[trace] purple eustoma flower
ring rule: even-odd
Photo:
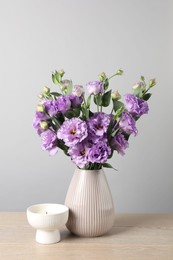
[[[85,141],[82,142],[77,144],[69,148],[68,152],[71,157],[72,160],[78,167],[83,168],[88,162],[87,158],[87,154],[88,148]]]
[[[50,155],[54,155],[56,154],[58,150],[57,143],[57,137],[55,133],[49,129],[47,130],[42,133],[41,134],[41,138],[42,142],[41,147],[44,151],[48,150]]]
[[[71,106],[72,108],[76,108],[80,106],[83,100],[82,96],[77,96],[72,94],[68,96],[70,101],[71,101]]]
[[[92,133],[89,133],[86,139],[87,142],[89,147],[91,147],[95,144],[96,144],[100,141],[102,141],[106,143],[108,141],[107,138],[107,134],[106,133],[102,136],[98,136]]]
[[[51,116],[52,116],[56,115],[59,110],[58,109],[58,104],[56,100],[46,100],[45,102],[44,100],[43,106],[44,104],[47,113]]]
[[[58,111],[64,113],[69,110],[71,106],[71,102],[69,98],[69,96],[62,96],[62,95],[58,97],[56,101],[58,107]]]
[[[121,128],[125,133],[130,134],[136,135],[138,132],[136,127],[135,124],[136,123],[134,119],[131,114],[130,114],[127,112],[123,112],[119,123],[120,128]]]
[[[112,140],[111,143],[111,147],[115,150],[120,154],[123,155],[125,154],[124,150],[129,147],[129,145],[128,141],[127,141],[122,133],[118,133]]]
[[[110,148],[105,142],[101,141],[100,140],[97,144],[92,146],[88,151],[88,161],[94,163],[105,163],[107,161],[108,157],[111,153],[111,149]]]
[[[136,95],[130,94],[126,94],[125,97],[126,104],[125,107],[129,113],[130,112],[133,116],[137,116],[139,117],[143,115],[143,114],[147,114],[149,110],[148,105],[148,103],[144,100],[135,96]]]
[[[64,121],[64,122],[59,129],[57,134],[58,138],[63,140],[68,147],[75,145],[80,142],[86,138],[88,134],[87,130],[87,126],[86,122],[82,120],[79,118],[74,118]]]
[[[104,91],[104,87],[102,82],[100,81],[90,81],[92,82],[88,82],[86,85],[88,89],[89,94],[93,94],[96,95],[100,93],[103,93]]]
[[[89,133],[97,136],[102,137],[107,131],[110,121],[111,120],[110,115],[108,115],[102,112],[97,112],[99,113],[96,113],[88,119],[87,123],[89,131]]]
[[[38,112],[36,111],[34,119],[32,124],[35,129],[36,129],[38,134],[40,135],[40,134],[45,130],[41,129],[40,124],[41,121],[46,121],[48,118],[48,116],[41,112]]]

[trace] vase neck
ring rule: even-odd
[[[97,170],[88,170],[76,168],[75,171],[75,173],[86,174],[95,174],[104,173],[103,169],[102,168]]]

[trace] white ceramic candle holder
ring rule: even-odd
[[[69,211],[68,207],[64,205],[58,204],[39,204],[31,206],[27,209],[27,218],[30,225],[37,230],[36,233],[36,240],[38,243],[45,244],[49,244],[56,243],[60,241],[60,233],[59,229],[64,225],[65,225],[68,219]]]

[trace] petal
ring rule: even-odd
[[[49,154],[50,156],[54,156],[58,151],[58,147],[54,146],[56,147],[53,147],[53,148],[49,150]]]

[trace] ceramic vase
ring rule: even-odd
[[[65,204],[69,209],[69,218],[66,225],[69,230],[73,233],[77,235],[87,237],[91,237],[100,236],[106,233],[112,228],[114,221],[114,209],[112,197],[110,189],[103,169],[97,170],[82,170],[77,168],[74,173],[66,196]]]

